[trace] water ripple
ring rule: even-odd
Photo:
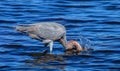
[[[120,29],[119,23],[120,25],[119,16],[120,2],[116,0],[115,1],[109,0],[110,1],[82,0],[63,0],[65,1],[59,0],[52,0],[54,1],[48,0],[12,0],[14,1],[8,0],[4,0],[0,1],[0,15],[1,13],[0,20],[0,70],[2,71],[6,71],[14,70],[12,71],[23,70],[21,71],[30,70],[36,71],[45,70],[58,70],[56,71],[64,70],[68,71],[72,70],[81,71],[94,71],[94,70],[98,71],[111,70],[115,71],[119,71],[120,63],[120,53],[119,55],[120,49],[120,43],[119,45],[120,40],[119,27]],[[44,49],[49,50],[49,48],[43,48],[44,44],[43,43],[36,40],[33,40],[28,37],[28,35],[25,35],[16,31],[15,30],[15,26],[21,24],[29,24],[38,22],[42,22],[43,21],[49,21],[56,22],[60,23],[66,27],[67,31],[67,39],[70,40],[76,40],[80,43],[80,36],[83,36],[84,39],[87,38],[89,39],[91,43],[89,44],[95,44],[91,46],[87,44],[90,42],[86,41],[87,40],[82,40],[83,45],[81,44],[82,46],[86,46],[92,48],[94,48],[94,50],[86,52],[86,51],[78,55],[72,54],[74,55],[69,55],[64,52],[64,48],[58,43],[54,43],[53,55],[43,53]]]

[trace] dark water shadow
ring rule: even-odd
[[[64,64],[65,64],[66,57],[65,59],[64,55],[48,54],[42,53],[29,53],[28,55],[34,58],[31,60],[25,60],[26,65],[27,65],[34,68],[45,69],[57,69],[64,70],[65,66]],[[63,65],[62,66],[62,64],[63,64]]]
[[[33,59],[29,60],[30,59],[26,60],[25,61],[26,65],[27,65],[34,68],[45,69],[56,69],[63,70],[67,67],[66,66],[70,65],[68,66],[73,65],[77,64],[76,63],[72,63],[70,62],[72,61],[68,62],[70,60],[68,59],[74,60],[74,58],[78,58],[77,59],[82,57],[85,58],[91,58],[91,56],[87,55],[85,55],[85,52],[78,52],[76,54],[75,50],[67,50],[67,52],[66,50],[64,54],[50,54],[45,52],[47,51],[45,51],[41,53],[28,53],[27,55],[31,56]],[[84,53],[84,55],[82,54]],[[78,64],[79,64],[78,62],[77,65]]]

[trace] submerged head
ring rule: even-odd
[[[66,52],[73,54],[74,53],[81,53],[79,52],[83,51],[83,49],[79,43],[76,41],[72,40],[67,43],[65,49],[66,47]]]
[[[79,43],[76,41],[73,40],[69,41],[66,45],[66,49],[75,49],[79,52],[83,51],[83,49]]]

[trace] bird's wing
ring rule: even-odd
[[[37,30],[38,35],[43,38],[48,39],[54,40],[59,39],[62,37],[63,33],[63,31],[59,28],[61,27],[50,26],[46,25],[48,26],[45,25],[43,26],[39,26]]]
[[[64,27],[62,25],[58,24],[54,23],[56,24],[45,23],[41,23],[43,24],[39,23],[37,24],[32,24],[29,29],[29,33],[33,34],[37,36],[41,39],[46,39],[55,40],[60,39],[63,35],[64,33],[65,35],[66,31]]]

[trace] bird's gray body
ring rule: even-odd
[[[38,23],[40,24],[35,24],[38,29],[37,28],[38,37],[39,35],[41,39],[46,39],[53,40],[57,40],[61,38],[65,33],[66,35],[66,32],[65,27],[60,24],[54,23]]]
[[[38,23],[26,25],[17,26],[16,29],[21,32],[28,34],[31,38],[36,39],[42,41],[43,41],[43,42],[48,44],[49,42],[50,46],[50,51],[52,51],[53,41],[60,41],[58,40],[63,39],[64,42],[68,42],[66,40],[66,30],[64,26],[60,24],[53,22],[42,22]]]

